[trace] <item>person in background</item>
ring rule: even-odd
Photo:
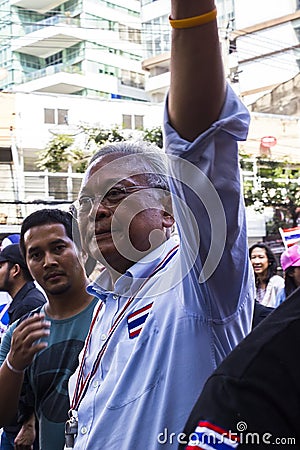
[[[1,291],[0,292],[0,342],[7,329],[9,325],[9,316],[7,311],[9,307],[12,300],[12,299],[8,293]]]
[[[45,303],[46,299],[40,290],[36,288],[26,263],[22,255],[18,244],[12,244],[4,247],[0,254],[0,290],[7,292],[13,298],[7,310],[9,318],[9,325],[29,312]],[[5,426],[1,438],[0,450],[13,450],[15,439],[22,427],[17,422],[16,417],[9,425]],[[24,429],[31,428],[31,423],[24,423]]]
[[[300,243],[296,243],[284,251],[281,255],[280,261],[282,268],[284,272],[284,287],[279,294],[278,298],[278,302],[281,303],[295,290],[300,286]]]
[[[95,313],[79,368],[70,381],[71,417],[66,426],[69,447],[76,449],[149,450],[174,448],[174,433],[180,432],[207,377],[240,340],[250,331],[254,299],[254,278],[248,255],[245,215],[239,171],[237,141],[246,139],[250,114],[225,82],[214,0],[171,0],[172,47],[171,56],[171,83],[166,105],[164,126],[166,154],[156,147],[140,142],[121,142],[106,145],[94,155],[87,169],[76,204],[83,249],[106,267],[88,290],[101,300]],[[181,242],[171,236],[175,217]],[[171,433],[162,445],[164,433]]]
[[[11,244],[4,248],[0,253],[0,290],[8,292],[12,299],[12,301],[7,311],[9,316],[9,324],[11,324],[30,311],[42,305],[46,302],[46,299],[42,292],[34,285],[34,280],[20,251],[19,244]]]
[[[249,256],[255,274],[256,294],[256,301],[265,306],[274,308],[278,306],[278,294],[284,286],[284,281],[282,277],[277,274],[277,262],[274,254],[266,244],[262,243],[258,243],[251,246],[249,250]]]
[[[85,291],[88,281],[80,257],[80,253],[73,240],[73,231],[76,224],[69,213],[55,209],[43,209],[35,212],[25,218],[21,228],[20,246],[31,274],[46,292],[48,301],[44,304],[39,312],[34,312],[27,317],[13,323],[6,332],[0,347],[0,426],[6,425],[19,409],[22,422],[35,412],[39,426],[39,448],[43,450],[62,450],[64,446],[64,424],[68,417],[69,403],[67,387],[69,377],[75,370],[78,364],[78,356],[83,346],[97,300]],[[20,403],[20,394],[23,386],[23,390]],[[17,444],[23,449],[21,441]]]
[[[18,244],[20,239],[20,235],[19,233],[15,233],[7,236],[2,240],[0,249],[1,251],[7,246],[13,244]]]
[[[0,343],[2,337],[6,331],[9,324],[9,316],[7,311],[9,307],[12,300],[11,296],[6,292],[4,291],[0,291]],[[7,236],[2,240],[0,248],[1,252],[6,246],[19,243],[20,235],[16,233]]]

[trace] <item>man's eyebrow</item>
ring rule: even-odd
[[[60,239],[56,239],[50,242],[48,245],[53,246],[61,243],[65,244],[66,242],[66,240],[62,239],[58,238]],[[36,247],[30,247],[28,250],[28,252],[29,254],[34,252],[35,251],[39,250],[42,247],[38,246],[34,246]]]
[[[49,245],[55,245],[61,243],[66,243],[66,239],[59,238],[55,240],[54,240],[49,243]]]
[[[131,181],[125,178],[124,179],[114,178],[110,178],[112,179],[108,179],[102,184],[104,185],[95,185],[87,183],[82,189],[79,194],[79,196],[87,195],[90,193],[95,191],[95,187],[98,192],[99,188],[100,188],[102,192],[104,192],[108,189],[110,189],[114,187],[115,186],[121,185],[122,186],[127,184]],[[92,176],[91,179],[89,180],[92,180]]]

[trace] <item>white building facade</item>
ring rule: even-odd
[[[37,93],[1,93],[0,95],[2,123],[0,134],[0,218],[7,216],[7,222],[14,223],[20,223],[25,216],[37,207],[35,202],[40,202],[42,207],[54,203],[68,205],[76,199],[83,175],[74,171],[70,165],[66,172],[43,172],[39,170],[36,164],[40,153],[54,136],[65,135],[74,137],[74,146],[84,150],[86,142],[86,135],[80,131],[82,126],[104,129],[116,128],[135,139],[140,138],[141,130],[152,129],[161,125],[163,118],[162,105],[152,105],[148,102],[119,100],[106,100],[93,97],[79,97],[74,95]]]
[[[66,1],[50,0],[0,0],[0,68],[0,88],[7,91],[41,92],[71,94],[83,96],[91,95],[107,99],[114,98],[147,101],[145,90],[145,76],[140,63],[142,55],[140,11],[140,2],[136,0],[109,0],[70,0]]]

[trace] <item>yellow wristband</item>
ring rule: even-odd
[[[171,26],[176,29],[190,28],[199,26],[207,23],[212,21],[216,18],[217,14],[217,9],[215,8],[209,12],[201,15],[183,19],[173,19],[169,16],[169,21]]]

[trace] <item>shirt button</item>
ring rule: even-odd
[[[98,380],[94,380],[92,384],[94,388],[97,388],[99,384],[99,381]]]
[[[113,299],[116,300],[120,297],[117,295],[113,295]]]
[[[101,334],[101,340],[104,341],[105,341],[107,337],[106,334],[102,333],[104,334]]]
[[[87,433],[87,429],[84,425],[81,429],[81,434],[86,434]]]

